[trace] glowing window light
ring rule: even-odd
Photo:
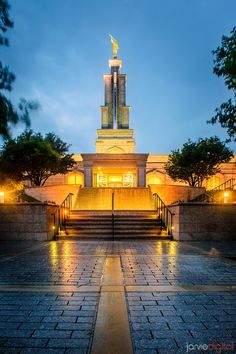
[[[122,182],[122,176],[109,176],[109,182]]]

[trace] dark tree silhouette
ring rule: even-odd
[[[190,186],[201,187],[204,180],[220,171],[219,164],[224,162],[228,162],[233,155],[231,150],[222,142],[216,137],[210,137],[212,138],[200,139],[196,142],[192,142],[191,140],[184,144],[181,150],[174,150],[169,156],[165,169],[168,175],[175,181],[180,181],[187,182]]]
[[[223,77],[225,84],[229,90],[233,93],[234,98],[230,99],[226,102],[222,103],[215,111],[215,116],[210,119],[208,123],[214,124],[218,122],[221,126],[227,130],[228,137],[228,141],[236,140],[236,28],[235,26],[231,32],[231,37],[223,36],[222,39],[221,46],[214,50],[213,53],[215,57],[214,60],[214,65],[213,72],[219,77]]]
[[[71,154],[68,154],[69,145],[61,140],[59,137],[52,133],[47,133],[44,138],[40,133],[35,133],[31,130],[27,130],[15,139],[8,139],[4,144],[2,150],[0,153],[0,172],[7,178],[14,181],[30,181],[31,186],[38,186],[43,185],[50,176],[58,174],[65,174],[72,168],[75,162],[73,159]]]
[[[4,91],[12,91],[12,85],[15,79],[15,75],[11,72],[8,66],[4,66],[0,60],[0,135],[5,139],[10,137],[11,130],[11,126],[16,124],[20,122],[24,122],[29,128],[30,122],[30,112],[39,108],[39,104],[34,101],[26,101],[25,99],[21,99],[16,109],[10,100],[10,99],[5,96]],[[9,42],[5,35],[6,31],[10,28],[12,28],[14,24],[9,15],[9,11],[10,7],[7,0],[0,0],[0,45],[4,46],[8,46]]]

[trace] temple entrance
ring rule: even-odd
[[[137,186],[137,182],[136,173],[135,169],[131,169],[129,170],[125,168],[95,168],[94,171],[93,179],[94,183],[94,187],[112,187],[116,188],[127,187],[135,187]]]
[[[96,187],[101,188],[114,186],[115,187],[127,188],[146,187],[146,163],[148,154],[125,154],[82,154],[84,173],[84,187]]]

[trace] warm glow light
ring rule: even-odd
[[[177,244],[175,242],[171,242],[169,245],[169,255],[172,256],[176,256],[177,252]]]
[[[224,203],[228,203],[229,192],[228,194],[228,192],[224,192]]]
[[[55,226],[52,226],[52,229],[55,230]]]
[[[61,259],[58,256],[58,249],[59,247],[57,242],[51,242],[50,245],[50,259],[52,266],[56,269],[58,269],[58,264],[59,266],[58,261]]]
[[[4,198],[5,194],[2,190],[0,193],[0,203],[4,203]]]
[[[122,177],[120,176],[109,176],[109,181],[114,182],[121,182],[122,181]]]

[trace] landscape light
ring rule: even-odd
[[[228,194],[228,192],[224,192],[224,203],[228,203],[229,192]]]
[[[2,190],[0,193],[0,203],[4,203],[4,200],[5,194]]]

